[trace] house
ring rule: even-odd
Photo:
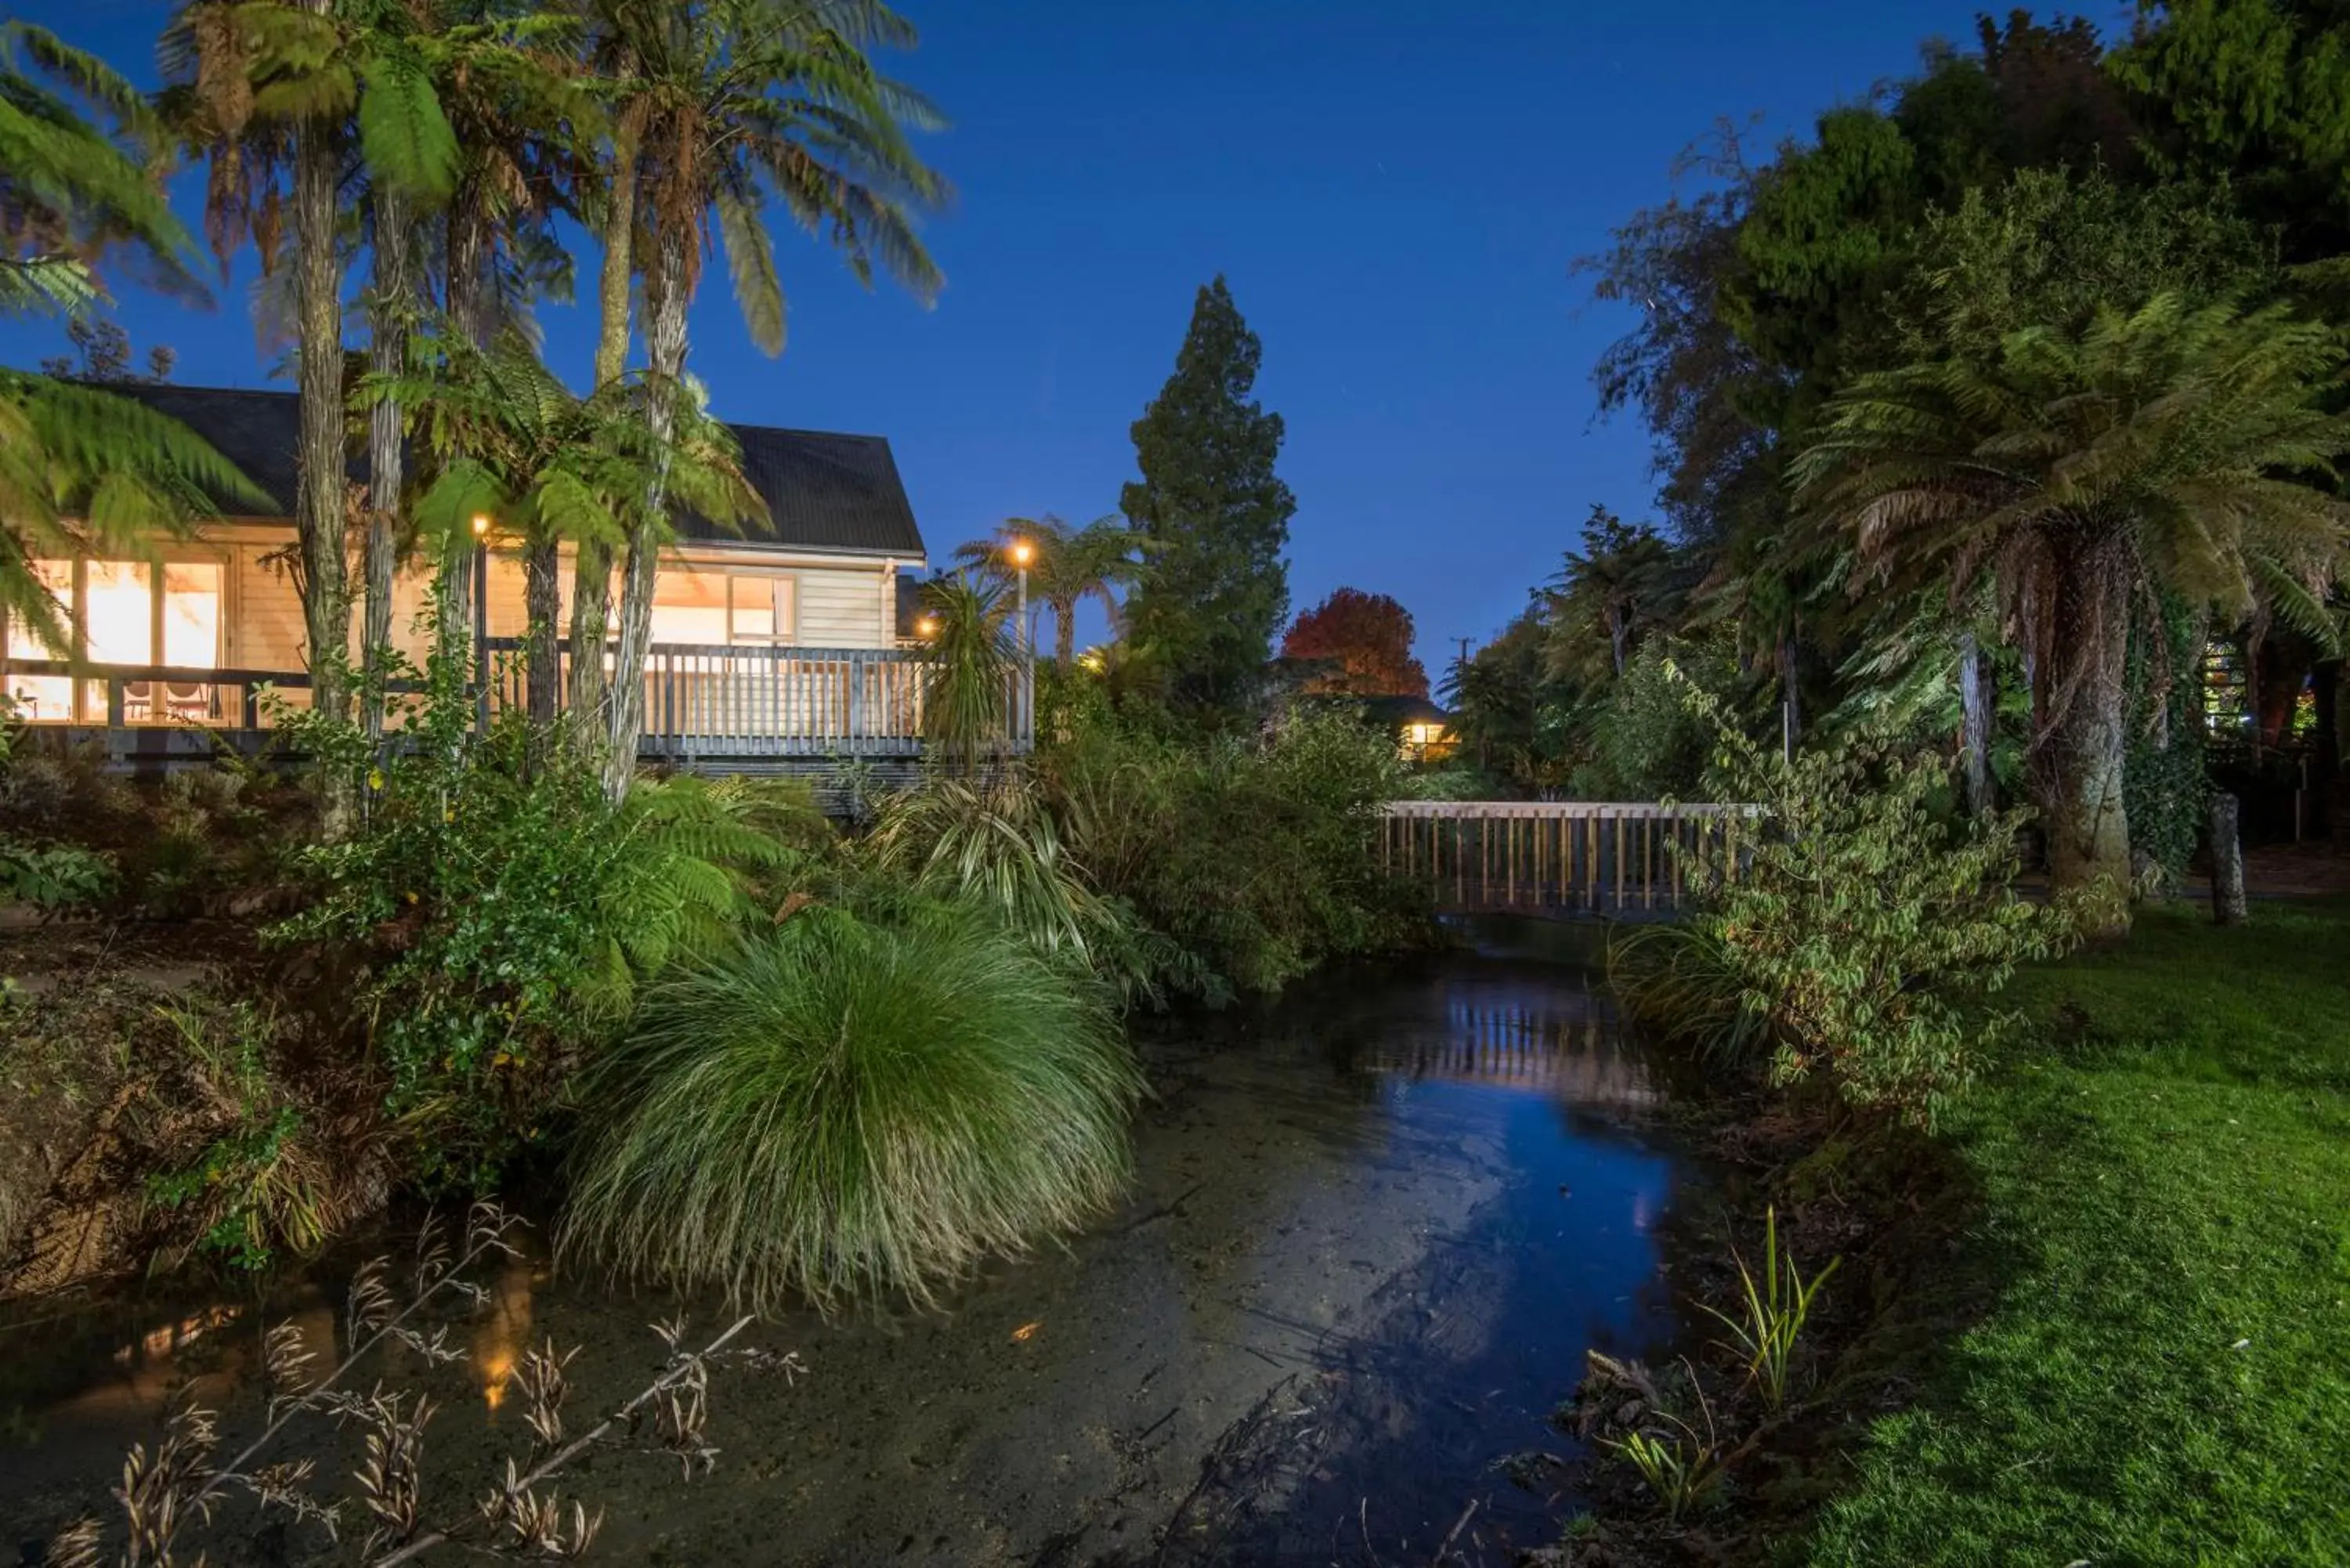
[[[1450,732],[1451,715],[1426,697],[1379,697],[1362,700],[1366,719],[1389,727],[1397,735],[1400,753],[1406,761],[1417,763],[1440,763],[1452,753],[1455,744]]]
[[[911,661],[905,576],[924,566],[927,553],[886,438],[735,425],[745,474],[771,514],[734,534],[688,515],[657,577],[647,681],[646,755],[756,765],[792,759],[912,755],[920,750],[919,672]],[[154,386],[121,389],[184,423],[239,466],[275,504],[269,514],[222,517],[188,539],[161,541],[152,558],[39,562],[38,568],[71,610],[82,645],[73,664],[16,626],[0,639],[0,683],[30,724],[101,731],[124,757],[209,752],[211,741],[191,728],[250,732],[265,724],[265,686],[298,705],[307,684],[304,618],[292,570],[297,415],[292,393]],[[475,616],[494,660],[507,666],[526,626],[522,565],[491,519]],[[417,624],[429,587],[422,569],[407,569],[396,583],[394,639],[411,658],[423,651]],[[504,669],[490,682],[511,701],[519,678]],[[567,627],[573,572],[567,557],[560,573]]]

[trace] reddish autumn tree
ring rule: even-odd
[[[1362,696],[1426,697],[1430,685],[1424,667],[1411,653],[1415,625],[1409,612],[1393,597],[1341,587],[1320,604],[1300,615],[1286,632],[1282,648],[1284,658],[1330,662],[1336,670],[1310,682],[1309,689],[1320,693]]]

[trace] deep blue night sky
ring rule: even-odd
[[[1432,670],[1459,637],[1492,636],[1571,544],[1591,501],[1638,516],[1649,506],[1647,439],[1633,421],[1595,426],[1588,369],[1626,318],[1595,305],[1569,267],[1627,213],[1666,196],[1672,157],[1720,117],[1761,114],[1767,136],[1806,131],[1815,111],[1910,69],[1925,37],[1970,38],[1974,6],[1948,0],[1457,0],[1445,6],[1390,0],[902,0],[925,41],[892,68],[935,97],[956,124],[926,149],[958,186],[958,204],[929,232],[950,284],[930,312],[886,286],[866,296],[823,249],[792,233],[777,239],[793,313],[786,353],[771,362],[748,345],[718,272],[695,308],[692,363],[726,418],[889,436],[935,560],[1009,514],[1110,512],[1133,468],[1128,428],[1170,370],[1198,286],[1221,270],[1265,347],[1258,395],[1288,421],[1282,472],[1297,495],[1290,584],[1298,608],[1343,583],[1398,596],[1414,613]],[[267,376],[248,322],[246,256],[210,315],[134,296],[119,307],[137,347],[175,346],[181,382],[253,386]],[[149,81],[163,5],[115,0],[26,0],[15,9]],[[576,382],[585,378],[594,323],[587,309],[544,312],[550,360]],[[55,326],[0,325],[0,362],[26,363],[63,347]]]

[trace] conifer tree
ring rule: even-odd
[[[1221,275],[1201,290],[1174,372],[1131,430],[1142,478],[1124,487],[1120,506],[1140,537],[1144,567],[1128,605],[1128,634],[1164,675],[1171,696],[1183,707],[1231,713],[1248,701],[1288,607],[1284,551],[1295,500],[1274,470],[1284,437],[1283,421],[1250,398],[1263,353]]]

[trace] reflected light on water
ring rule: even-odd
[[[1623,1048],[1614,1020],[1597,999],[1585,998],[1586,1006],[1529,1005],[1515,999],[1455,995],[1446,1005],[1442,1034],[1409,1036],[1384,1044],[1355,1060],[1358,1069],[1415,1080],[1437,1080],[1536,1090],[1573,1104],[1634,1108],[1650,1105],[1659,1097],[1639,1059]]]
[[[479,1374],[484,1405],[494,1416],[501,1407],[518,1360],[527,1345],[531,1334],[534,1270],[528,1260],[518,1257],[509,1259],[493,1283],[489,1309],[475,1325],[472,1345],[472,1364]]]

